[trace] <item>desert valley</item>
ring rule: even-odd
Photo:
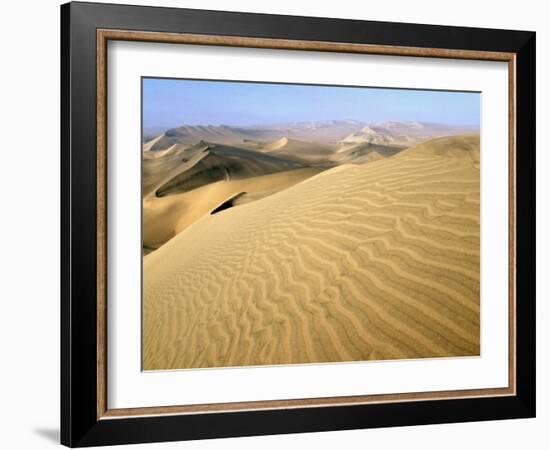
[[[478,127],[406,121],[362,122],[351,119],[244,126],[186,125],[153,133],[143,132],[143,369],[148,370],[375,360],[480,355],[480,140]]]

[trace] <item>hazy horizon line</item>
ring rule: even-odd
[[[407,124],[416,123],[426,125],[446,126],[467,127],[481,128],[479,123],[464,123],[442,122],[415,120],[391,120],[369,121],[354,119],[320,119],[318,120],[304,120],[283,122],[279,121],[267,122],[260,122],[247,124],[225,123],[199,123],[185,122],[174,126],[170,125],[155,125],[147,126],[143,123],[143,130],[152,129],[162,129],[166,130],[175,129],[187,126],[192,127],[219,127],[242,128],[252,128],[266,126],[298,125],[312,123],[310,124],[335,123],[354,123],[361,125],[375,126],[390,123]]]

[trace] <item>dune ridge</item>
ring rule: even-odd
[[[161,197],[150,194],[143,199],[143,246],[150,251],[157,249],[198,220],[237,194],[246,193],[243,199],[263,198],[295,184],[312,176],[323,170],[322,168],[300,168],[242,179],[228,180],[222,180],[199,187],[192,190]]]
[[[192,190],[210,183],[222,180],[226,181],[246,178],[299,168],[304,166],[297,162],[283,159],[273,155],[261,154],[246,149],[223,145],[203,143],[196,145],[196,152],[191,155],[184,166],[179,167],[177,175],[165,180],[163,185],[157,188],[155,194],[159,197]]]
[[[286,186],[268,195],[212,214],[201,214],[143,261],[143,366],[146,370],[247,365],[282,364],[478,355],[480,350],[479,327],[479,134],[444,138],[418,145],[391,157],[359,165],[344,164],[311,174]],[[224,201],[250,189],[241,185],[225,191]],[[202,189],[214,189],[218,183],[158,200],[169,201],[179,195],[195,195]],[[252,179],[232,181],[252,184]],[[280,177],[282,172],[265,176]],[[258,190],[269,190],[268,183]]]
[[[177,146],[164,151],[162,157],[150,157],[148,151],[143,161],[143,246],[145,255],[155,250],[200,218],[219,207],[237,194],[241,194],[235,204],[246,203],[275,193],[320,172],[326,168],[308,167],[301,163],[274,155],[264,154],[242,148],[205,142],[200,142],[192,146]]]
[[[378,122],[365,122],[353,120],[327,120],[244,126],[214,125],[184,125],[169,129],[144,144],[144,149],[152,151],[160,151],[176,144],[192,145],[202,140],[223,144],[240,145],[246,142],[252,144],[279,140],[284,138],[305,142],[314,142],[318,144],[354,143],[368,142],[381,145],[411,146],[435,137],[455,135],[461,135],[466,133],[479,132],[479,126],[461,126],[423,122],[398,122],[394,121]]]

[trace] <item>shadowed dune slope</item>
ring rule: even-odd
[[[167,130],[160,136],[146,144],[148,149],[154,151],[163,150],[175,144],[193,144],[202,140],[220,143],[238,145],[245,141],[269,141],[286,136],[301,141],[308,141],[315,140],[335,142],[343,139],[349,134],[359,130],[364,125],[360,122],[346,120],[342,121],[320,121],[247,126],[207,125],[203,126],[197,125],[185,125]]]
[[[143,245],[146,252],[156,249],[194,222],[237,194],[241,194],[238,203],[248,202],[273,194],[320,172],[324,168],[309,168],[297,162],[236,147],[202,142],[193,146],[186,147],[179,144],[167,150],[155,152],[144,152],[143,169]]]
[[[267,197],[202,217],[143,260],[143,365],[146,370],[247,365],[282,364],[475,355],[480,352],[479,325],[479,167],[474,155],[479,155],[479,136],[460,136],[423,144],[393,157],[361,165],[340,165]]]
[[[150,193],[169,179],[185,169],[187,162],[195,154],[199,151],[190,149],[185,146],[175,145],[163,151],[144,151],[142,163],[142,195],[144,196]]]
[[[202,140],[213,141],[221,143],[233,143],[241,141],[244,138],[255,138],[262,135],[255,130],[237,127],[221,126],[196,126],[185,125],[175,128],[169,129],[154,142],[149,148],[151,151],[163,150],[175,144],[193,144]]]
[[[208,184],[219,181],[240,179],[273,173],[298,168],[304,166],[296,162],[283,159],[274,156],[263,154],[240,148],[225,145],[201,143],[192,148],[196,151],[185,160],[185,164],[179,168],[179,173],[168,180],[155,191],[158,197],[189,191]]]
[[[157,198],[153,193],[145,197],[143,201],[143,244],[145,250],[153,250],[159,247],[192,224],[236,195],[241,194],[234,204],[240,204],[268,196],[319,173],[323,168],[300,168],[291,170],[241,179],[229,180],[223,180],[207,184],[192,190]]]

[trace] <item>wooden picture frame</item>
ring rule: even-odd
[[[61,7],[61,143],[61,225],[61,442],[69,447],[334,430],[454,422],[535,417],[535,33],[530,32],[238,13],[72,2]],[[110,409],[107,404],[106,246],[107,58],[107,43],[112,40],[333,52],[505,61],[509,68],[509,271],[509,384],[507,388],[264,401],[119,409]]]

